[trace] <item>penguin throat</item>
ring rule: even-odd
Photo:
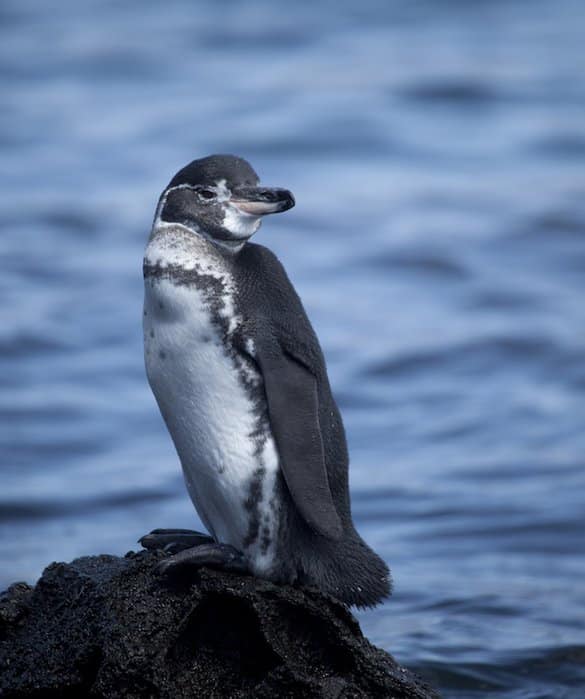
[[[199,238],[203,239],[219,250],[234,254],[240,251],[249,238],[235,239],[226,235],[226,238],[218,236],[216,232],[212,233],[207,230],[202,226],[193,221],[164,221],[159,215],[154,222],[151,235],[158,231],[166,229],[179,229]]]

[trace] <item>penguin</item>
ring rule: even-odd
[[[247,572],[272,582],[314,586],[349,606],[373,607],[391,593],[390,569],[358,534],[352,521],[348,483],[349,458],[342,419],[332,393],[321,347],[301,301],[278,258],[264,246],[250,242],[264,216],[290,210],[296,203],[289,190],[260,186],[257,173],[245,159],[231,155],[213,155],[192,161],[175,175],[160,196],[143,263],[145,290],[143,318],[145,363],[148,380],[179,457],[187,491],[209,534],[180,529],[156,529],[139,540],[146,549],[164,549],[170,554],[159,563],[160,574],[181,574],[202,566]]]

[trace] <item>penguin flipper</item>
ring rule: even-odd
[[[319,420],[319,405],[316,379],[307,367],[282,350],[278,354],[271,352],[257,357],[263,376],[271,426],[278,450],[281,469],[287,486],[297,509],[308,525],[316,532],[332,540],[339,540],[342,535],[342,525],[333,500],[329,484]]]

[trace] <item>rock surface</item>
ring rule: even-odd
[[[341,604],[314,591],[280,586],[253,578],[204,569],[195,574],[190,583],[163,583],[153,568],[164,553],[144,551],[121,558],[107,555],[80,558],[68,564],[54,563],[47,568],[34,588],[18,582],[0,596],[0,697],[82,697],[133,698],[144,697],[261,698],[265,697],[340,698],[384,697],[428,699],[437,695],[380,649],[373,647],[363,636],[355,619]]]

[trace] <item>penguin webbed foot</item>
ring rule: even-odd
[[[189,568],[211,567],[233,572],[248,572],[248,567],[242,553],[229,544],[215,543],[206,543],[183,550],[161,561],[157,566],[156,571],[165,576]]]
[[[155,529],[141,538],[137,541],[147,550],[163,550],[172,554],[213,542],[213,538],[207,534],[192,530],[182,529]]]

